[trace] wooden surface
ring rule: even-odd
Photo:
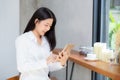
[[[78,51],[73,50],[72,49],[71,54],[69,58],[69,60],[70,60],[78,64],[91,70],[104,75],[105,76],[112,78],[112,80],[120,80],[120,65],[111,65],[108,63],[101,61],[88,61],[84,60],[84,56],[80,55]],[[56,53],[61,51],[63,49],[55,49],[54,52]]]

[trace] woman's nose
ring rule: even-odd
[[[48,32],[50,29],[49,25],[46,29]]]

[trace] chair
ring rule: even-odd
[[[16,76],[6,79],[8,80],[19,80],[19,75],[17,75]],[[56,77],[51,77],[51,80],[57,80]]]
[[[18,75],[7,79],[8,80],[19,80],[19,76]]]
[[[50,77],[51,80],[57,80],[57,78],[55,77]]]

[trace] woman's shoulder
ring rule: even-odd
[[[21,42],[29,40],[27,38],[29,34],[28,33],[27,31],[26,33],[24,33],[18,36],[15,41],[17,42]]]

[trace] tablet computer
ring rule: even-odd
[[[73,44],[66,44],[62,51],[60,52],[67,52],[68,54],[69,55],[71,51],[74,46]]]

